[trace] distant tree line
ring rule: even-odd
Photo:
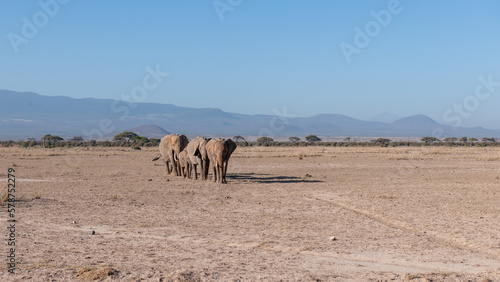
[[[289,137],[289,141],[275,141],[270,137],[261,137],[254,141],[246,141],[244,137],[238,135],[232,138],[238,145],[243,147],[252,146],[274,146],[297,147],[314,146],[337,147],[401,147],[444,146],[457,147],[462,146],[473,147],[500,146],[500,142],[494,137],[485,137],[481,139],[463,137],[459,138],[455,137],[449,137],[441,139],[427,136],[418,141],[393,141],[387,138],[379,138],[368,141],[358,141],[354,140],[350,137],[346,137],[341,141],[324,141],[315,135],[309,135],[304,138],[305,140],[295,136]],[[65,140],[60,136],[48,134],[38,140],[31,138],[21,141],[0,141],[0,146],[7,147],[14,146],[18,146],[26,148],[31,147],[53,148],[60,147],[64,147],[68,148],[75,147],[131,147],[138,150],[142,147],[154,147],[159,145],[161,139],[153,138],[149,139],[143,136],[140,136],[133,132],[123,132],[113,137],[112,141],[98,141],[93,139],[85,141],[82,137],[78,136]]]
[[[393,141],[387,138],[379,138],[368,141],[356,141],[349,137],[344,138],[342,141],[323,141],[315,135],[309,135],[302,140],[298,137],[289,137],[289,141],[275,141],[269,137],[260,137],[254,142],[238,142],[239,146],[295,146],[299,147],[306,146],[348,147],[403,147],[442,146],[450,146],[461,147],[466,146],[471,147],[500,146],[500,142],[497,142],[497,139],[492,137],[485,137],[480,141],[475,138],[470,138],[464,137],[460,138],[452,137],[441,139],[434,137],[424,137],[419,140],[421,141]]]
[[[26,140],[18,141],[0,141],[0,146],[6,147],[15,146],[15,145],[26,148],[31,147],[53,148],[60,147],[64,147],[68,148],[75,147],[94,147],[98,146],[103,147],[132,147],[138,149],[141,147],[151,147],[158,146],[160,142],[160,139],[153,138],[149,139],[143,136],[140,136],[132,132],[122,132],[114,137],[112,141],[107,140],[105,141],[98,141],[93,139],[85,141],[80,135],[67,140],[59,136],[48,134],[43,137],[39,140],[31,137]]]

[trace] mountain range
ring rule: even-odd
[[[18,140],[33,137],[38,139],[46,134],[58,135],[66,139],[76,136],[81,136],[85,139],[109,139],[121,131],[132,131],[149,138],[159,138],[171,132],[180,133],[190,136],[200,135],[209,136],[233,136],[238,135],[250,137],[265,136],[275,137],[304,136],[311,134],[322,136],[385,137],[421,137],[426,136],[447,137],[474,137],[479,138],[500,136],[500,130],[491,130],[480,127],[471,128],[455,127],[443,125],[424,115],[415,115],[398,119],[392,122],[372,121],[361,120],[338,114],[319,114],[309,117],[288,117],[268,115],[248,115],[225,112],[216,108],[196,108],[180,107],[170,104],[148,103],[135,103],[118,100],[89,98],[79,99],[62,96],[45,96],[30,92],[18,92],[0,89],[0,140]],[[383,120],[394,119],[394,116],[383,115],[377,118]]]

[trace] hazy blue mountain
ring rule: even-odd
[[[409,128],[417,126],[422,127],[434,127],[439,126],[439,123],[435,121],[427,116],[423,115],[414,115],[408,117],[402,118],[393,122],[392,125],[402,127],[407,127]]]
[[[389,113],[383,112],[376,115],[369,119],[369,121],[376,121],[386,123],[391,123],[400,119],[401,119],[401,117],[397,115]]]
[[[215,108],[195,108],[179,107],[171,104],[143,103],[138,104],[109,99],[96,99],[92,98],[78,99],[61,96],[43,96],[35,93],[0,90],[0,139],[25,139],[29,137],[39,138],[46,134],[53,134],[68,138],[79,136],[89,139],[109,139],[117,133],[127,130],[152,138],[158,138],[171,132],[189,135],[222,136],[267,136],[276,137],[305,136],[311,134],[322,136],[411,137],[433,136],[442,137],[450,136],[459,137],[463,136],[481,138],[485,136],[492,137],[500,136],[500,130],[488,130],[480,127],[472,128],[455,128],[440,124],[425,115],[416,115],[399,119],[391,123],[376,121],[365,121],[338,114],[320,114],[309,117],[278,117],[270,115],[246,115],[226,112]]]

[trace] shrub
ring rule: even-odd
[[[310,142],[320,142],[321,140],[320,138],[315,135],[309,135],[305,137],[306,140]]]
[[[274,140],[272,138],[268,137],[261,137],[257,139],[256,144],[259,146],[269,146]]]

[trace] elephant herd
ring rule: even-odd
[[[226,177],[228,162],[231,155],[237,147],[236,143],[229,139],[218,138],[214,139],[198,137],[189,141],[185,135],[171,134],[162,138],[159,146],[161,155],[152,160],[155,161],[162,157],[165,162],[168,174],[172,174],[186,178],[192,178],[194,168],[194,178],[198,180],[197,171],[199,168],[200,173],[200,177],[203,181],[208,179],[209,167],[213,168],[214,182],[227,183]]]

